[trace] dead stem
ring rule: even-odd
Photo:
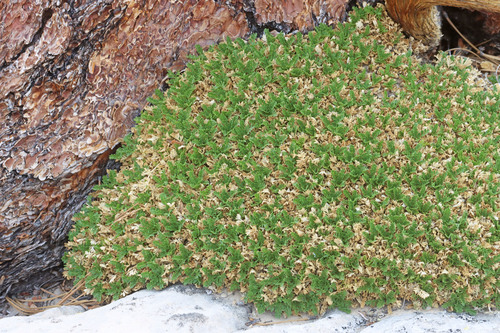
[[[83,294],[73,297],[84,285],[84,280],[82,279],[68,291],[60,295],[57,295],[49,291],[42,288],[41,290],[52,297],[41,299],[28,299],[24,300],[20,299],[13,299],[9,297],[6,297],[6,301],[15,309],[23,315],[30,315],[42,312],[48,309],[64,306],[68,306],[79,305],[85,308],[86,310],[100,306],[100,305],[95,299],[83,300],[79,299],[84,296]],[[33,307],[25,304],[24,303],[32,304],[37,303],[47,303],[58,299],[61,299],[54,305],[37,306]]]

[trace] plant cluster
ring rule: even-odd
[[[399,307],[402,300],[411,300],[414,306],[441,306],[459,311],[498,307],[500,256],[500,150],[499,93],[463,60],[440,55],[435,64],[424,64],[411,52],[421,46],[415,41],[405,38],[381,7],[354,10],[348,22],[333,29],[323,25],[306,35],[265,34],[264,39],[229,40],[193,57],[184,73],[171,73],[170,87],[165,93],[158,91],[115,156],[122,164],[120,172],[110,171],[82,211],[75,216],[65,259],[67,276],[85,280],[86,292],[100,299],[115,299],[141,288],[162,288],[176,282],[219,289],[241,290],[259,311],[270,310],[281,316],[299,312],[321,313],[335,307],[346,311],[357,305]]]

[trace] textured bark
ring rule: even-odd
[[[0,301],[9,291],[13,294],[34,283],[54,267],[59,266],[67,233],[71,226],[71,217],[85,201],[86,196],[104,170],[110,153],[134,124],[133,119],[144,105],[147,96],[160,86],[169,69],[181,69],[197,43],[204,47],[226,38],[246,37],[253,32],[263,33],[263,28],[307,31],[320,22],[332,23],[344,16],[346,0],[296,0],[284,4],[280,1],[239,0],[229,1],[203,0],[140,0],[21,0],[16,2],[4,1],[0,3],[0,113],[3,125],[0,129]]]
[[[485,16],[485,22],[484,27],[485,25],[485,30],[491,35],[497,34],[500,33],[500,13],[486,13]]]
[[[320,23],[330,24],[331,25],[336,23],[343,19],[346,14],[346,5],[347,1],[343,0],[306,1],[300,0],[292,0],[288,1],[276,0],[255,0],[252,10],[254,14],[255,20],[258,25],[268,25],[274,23],[279,30],[288,32],[294,30],[298,30],[305,31],[310,30],[316,25]]]
[[[401,25],[404,30],[416,38],[420,39],[433,46],[437,46],[442,35],[440,28],[441,26],[439,13],[436,6],[448,6],[488,12],[500,13],[500,0],[386,0],[386,7],[392,18]]]

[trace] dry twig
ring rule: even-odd
[[[42,312],[48,309],[57,307],[79,305],[85,308],[87,310],[101,306],[95,299],[80,299],[85,295],[81,294],[76,296],[75,294],[84,286],[84,281],[83,279],[65,293],[58,295],[42,288],[42,291],[51,296],[43,299],[28,299],[24,300],[20,299],[13,299],[9,297],[6,297],[7,302],[15,309],[19,312],[25,315],[30,315]],[[47,304],[56,300],[60,299],[56,304],[52,305],[31,306],[26,304],[26,303],[30,304],[39,303]]]

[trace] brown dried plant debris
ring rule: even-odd
[[[8,304],[20,314],[25,315],[30,315],[42,312],[48,309],[64,306],[72,306],[76,305],[81,306],[86,310],[92,309],[100,306],[102,304],[82,293],[82,288],[85,282],[82,280],[68,289],[65,288],[64,283],[59,285],[58,288],[52,290],[41,288],[39,293],[26,299],[20,298],[15,298],[5,297]]]
[[[122,170],[109,174],[91,202],[76,216],[66,258],[66,274],[85,281],[86,292],[104,300],[121,297],[141,288],[162,288],[177,281],[220,290],[224,288],[241,290],[259,311],[272,310],[279,316],[300,312],[322,313],[333,306],[348,311],[351,306],[363,305],[400,307],[407,300],[418,306],[439,306],[467,312],[498,306],[499,210],[499,87],[483,79],[467,59],[439,56],[434,64],[421,64],[416,54],[426,49],[422,43],[406,38],[381,7],[356,10],[347,23],[335,30],[323,25],[308,35],[265,35],[265,39],[228,42],[201,53],[182,75],[173,75],[169,91],[157,94],[116,156],[122,163]]]

